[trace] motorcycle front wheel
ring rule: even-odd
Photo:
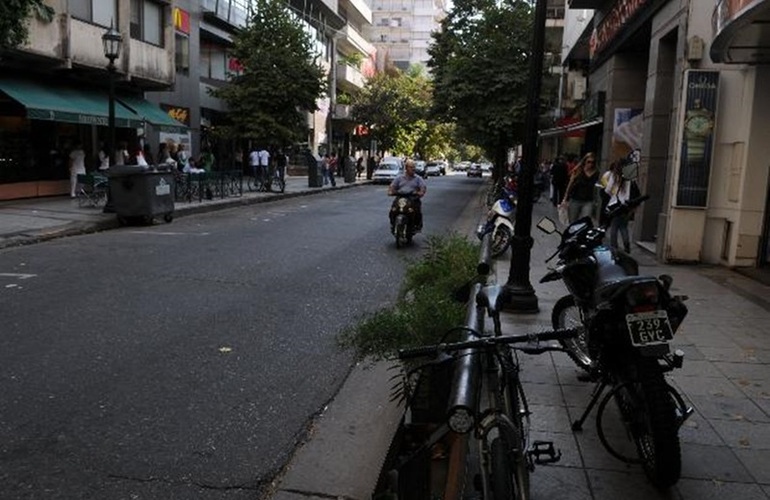
[[[590,372],[592,364],[592,359],[589,352],[588,345],[587,331],[582,321],[580,311],[574,300],[573,296],[569,295],[561,298],[557,301],[552,311],[552,325],[555,330],[576,328],[580,332],[577,337],[566,339],[560,339],[559,342],[565,350],[570,358],[577,364],[577,366],[585,371]]]
[[[492,258],[496,258],[505,253],[509,246],[513,235],[509,227],[504,225],[500,225],[494,228],[491,236],[490,255]]]

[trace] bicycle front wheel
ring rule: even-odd
[[[278,177],[274,177],[272,180],[271,184],[270,189],[272,192],[283,193],[285,190],[285,181],[282,179]]]
[[[503,432],[491,442],[490,449],[491,475],[490,482],[492,497],[493,500],[510,500],[514,498],[513,494],[514,490],[513,481],[512,469],[509,452],[511,447]]]

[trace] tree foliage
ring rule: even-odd
[[[392,71],[380,73],[369,79],[366,85],[353,99],[352,113],[354,120],[368,127],[370,139],[377,141],[380,150],[399,154],[410,155],[415,152],[419,141],[429,128],[428,116],[431,105],[432,88],[429,79],[418,69],[407,73]]]
[[[433,34],[433,43],[429,51],[431,57],[428,63],[434,78],[434,90],[433,113],[440,119],[456,124],[459,136],[467,142],[478,145],[498,164],[504,156],[507,149],[522,141],[526,105],[529,61],[532,39],[533,11],[529,3],[519,0],[456,0],[452,11],[442,22],[442,29]]]
[[[307,139],[307,113],[317,111],[317,101],[327,90],[327,73],[317,60],[312,41],[298,20],[292,17],[281,0],[257,0],[246,27],[235,36],[233,54],[241,66],[239,73],[231,76],[230,85],[210,91],[214,96],[223,99],[231,109],[230,118],[232,123],[230,133],[238,137],[252,139],[267,144],[286,144]]]
[[[2,0],[0,3],[0,49],[14,48],[22,44],[27,40],[28,34],[27,20],[31,15],[35,15],[40,19],[49,22],[53,19],[54,11],[51,7],[44,4],[42,0]]]

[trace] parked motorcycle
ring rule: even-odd
[[[397,249],[412,242],[413,237],[416,232],[418,223],[417,216],[418,216],[417,199],[416,195],[408,194],[396,194],[390,209],[391,232],[395,238]]]
[[[560,235],[561,241],[556,251],[546,262],[558,255],[559,259],[555,267],[539,281],[544,282],[562,280],[571,294],[557,301],[552,313],[552,322],[555,329],[576,327],[582,332],[577,338],[560,341],[570,356],[597,384],[585,411],[572,425],[573,431],[581,430],[583,423],[598,401],[596,424],[598,436],[605,448],[615,457],[628,463],[640,463],[650,481],[657,487],[666,488],[678,482],[681,470],[681,454],[678,429],[692,412],[676,389],[667,383],[663,374],[682,367],[684,354],[678,350],[671,352],[670,341],[687,314],[686,297],[670,295],[672,277],[665,275],[657,277],[638,275],[638,264],[629,254],[603,245],[606,226],[594,227],[590,216],[571,223]],[[637,457],[626,457],[608,442],[602,426],[605,407],[610,400],[615,400],[624,424],[636,447]],[[649,197],[642,196],[616,208],[607,214],[606,225],[614,218],[625,215]],[[547,234],[558,233],[555,222],[545,217],[536,226]],[[599,401],[606,388],[610,391]]]
[[[476,234],[479,239],[482,239],[487,233],[491,233],[490,250],[491,257],[495,258],[503,254],[509,248],[514,232],[514,213],[516,205],[516,192],[507,187],[503,187],[499,198],[494,202],[487,215],[487,222],[479,227]]]

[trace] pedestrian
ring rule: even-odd
[[[626,204],[631,198],[632,185],[633,181],[624,179],[622,174],[623,162],[619,160],[611,165],[608,171],[607,184],[604,189],[608,199],[607,205],[605,210],[608,212],[614,210],[620,204]],[[624,251],[630,254],[630,243],[628,229],[628,224],[632,217],[633,212],[627,212],[612,218],[609,229],[610,237],[610,245],[614,248],[618,249],[618,233],[620,233],[623,243]]]
[[[248,161],[251,172],[251,174],[256,182],[257,179],[260,174],[259,169],[259,152],[256,147],[253,147],[248,156]]]
[[[374,155],[370,154],[367,161],[366,179],[371,181],[373,174],[374,170],[376,169],[377,163]]]
[[[329,172],[330,156],[327,152],[323,157],[322,162],[322,166],[323,186],[329,184]]]
[[[356,161],[356,178],[360,180],[361,174],[362,174],[364,169],[363,164],[363,156],[359,156]]]
[[[156,165],[156,160],[153,155],[152,153],[150,144],[147,142],[145,142],[143,148],[143,155],[146,161],[149,165]]]
[[[186,149],[185,145],[180,143],[177,149],[177,169],[183,172],[189,170],[189,164],[190,156]]]
[[[211,151],[210,147],[206,146],[203,150],[199,159],[198,163],[198,167],[203,169],[206,173],[211,173],[214,168],[215,164],[215,156]]]
[[[562,200],[562,205],[567,207],[570,223],[584,217],[590,217],[593,211],[595,186],[599,180],[599,172],[596,166],[595,154],[589,152],[582,158],[573,171],[566,189],[565,194]]]
[[[98,155],[99,165],[98,170],[103,171],[109,169],[110,166],[109,155],[103,142],[99,142],[99,148]]]
[[[234,170],[244,173],[244,156],[243,151],[241,147],[237,147],[234,153]]]
[[[552,202],[554,206],[557,206],[564,196],[569,179],[568,174],[567,165],[564,157],[560,155],[555,160],[551,168],[551,182],[553,191],[552,196]]]
[[[279,148],[276,154],[275,163],[278,174],[282,181],[285,177],[285,173],[288,162],[288,157]]]
[[[80,174],[86,174],[85,159],[86,155],[83,149],[82,141],[77,141],[74,146],[69,155],[70,189],[71,198],[75,198],[77,194],[77,189],[78,181],[77,176]]]
[[[114,154],[115,158],[115,165],[126,165],[129,159],[129,155],[127,147],[128,147],[126,141],[121,141],[119,144],[117,149]]]
[[[263,146],[258,153],[260,177],[261,182],[264,186],[269,180],[268,173],[269,175],[270,154],[268,150]]]
[[[328,169],[329,173],[329,179],[332,187],[336,187],[335,174],[338,168],[338,161],[336,153],[332,152],[329,161]]]

